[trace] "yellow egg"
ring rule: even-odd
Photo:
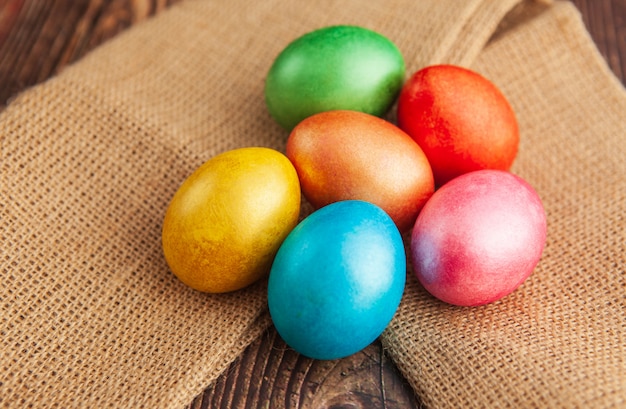
[[[281,153],[273,149],[258,147],[249,147],[228,151],[211,158],[186,179],[172,198],[164,218],[162,233],[162,245],[165,258],[172,272],[184,283],[190,287],[203,292],[218,293],[233,291],[246,287],[268,274],[275,255],[283,241],[297,223],[300,210],[300,187],[296,171],[290,161]]]

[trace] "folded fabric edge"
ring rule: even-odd
[[[251,344],[261,337],[272,325],[271,319],[268,309],[264,308],[259,311],[259,314],[242,333],[239,338],[234,344],[229,354],[222,356],[220,361],[214,364],[214,371],[210,373],[208,377],[199,378],[194,384],[190,384],[186,390],[184,390],[185,395],[181,400],[181,396],[172,397],[171,401],[181,401],[186,402],[186,407],[192,405],[196,400],[201,398],[204,393],[214,387],[219,378],[227,373],[228,369],[238,361],[242,356]]]
[[[534,4],[534,1],[515,0],[503,0],[495,2],[481,2],[464,24],[459,27],[459,31],[455,33],[450,33],[455,35],[453,45],[449,47],[441,47],[438,53],[434,55],[431,64],[435,64],[446,63],[467,66],[473,62],[478,54],[483,48],[508,13],[517,8],[525,8],[530,4]]]
[[[586,29],[579,12],[574,5],[567,1],[556,1],[549,5],[545,3],[539,4],[529,9],[516,8],[502,23],[483,51],[491,49],[491,45],[501,40],[505,41],[508,35],[520,31],[533,29],[528,24],[542,24],[546,21],[552,25],[561,26],[564,33],[575,34],[567,38],[594,61],[593,68],[597,70],[594,76],[607,81],[610,89],[619,90],[614,94],[619,96],[623,95],[623,85],[612,72],[598,50]],[[446,397],[445,402],[436,399],[438,393],[424,387],[424,378],[433,377],[431,369],[445,364],[438,362],[430,362],[420,363],[420,344],[424,340],[411,338],[401,335],[407,325],[420,325],[396,322],[391,325],[382,336],[383,348],[390,357],[427,407],[463,407],[456,399],[463,399],[467,396],[459,397],[453,393]],[[480,407],[485,402],[478,402],[468,407]],[[446,385],[440,385],[441,389],[446,389]],[[407,305],[414,301],[406,300]],[[455,384],[460,389],[463,385]],[[455,340],[446,341],[452,344]],[[508,407],[503,401],[503,407]],[[405,306],[408,310],[413,308]],[[600,87],[607,84],[599,84]],[[567,397],[571,401],[572,397]]]
[[[60,141],[73,137],[66,134],[74,132],[81,135],[87,127],[93,132],[93,138],[100,140],[105,147],[102,152],[108,152],[106,148],[129,151],[134,148],[128,147],[124,144],[115,147],[115,132],[104,132],[99,123],[114,113],[119,127],[133,127],[133,118],[128,118],[121,106],[110,106],[91,89],[73,81],[71,75],[60,75],[21,93],[0,115],[0,125],[5,132],[0,133],[3,158],[10,158],[12,146],[8,143],[11,136],[34,135],[41,138],[42,143],[33,148],[32,156],[41,161],[37,156],[44,154],[51,144],[55,148],[65,145]],[[235,327],[235,333],[223,338],[228,347],[227,352],[207,358],[207,366],[196,373],[188,371],[171,390],[163,391],[160,402],[172,406],[189,403],[209,385],[215,381],[254,339],[258,338],[269,325],[269,320],[260,286],[251,289],[256,300],[254,311],[248,309],[242,313],[246,322],[246,327]],[[163,171],[177,173],[194,168],[197,157],[185,149],[184,152],[177,152],[175,161],[180,167]],[[20,180],[19,176],[3,171],[0,186],[0,190],[11,198],[11,186],[27,185],[27,179]],[[75,110],[96,113],[97,117],[90,117],[73,129],[68,128],[63,120],[73,116]],[[105,392],[92,387],[90,399],[102,398],[97,393],[115,394],[114,386],[118,381],[112,376],[99,385],[108,388]],[[148,122],[143,124],[141,129],[137,129],[137,137],[148,135],[155,142],[154,136],[165,131]],[[28,218],[14,201],[9,201],[6,207],[8,218],[2,221],[3,225],[10,222],[10,216]],[[22,363],[31,377],[41,378],[47,375],[47,371],[51,370],[61,378],[63,370],[53,367],[39,368],[42,372],[38,373]],[[27,255],[25,253],[9,258],[8,248],[4,247],[0,250],[5,262],[4,250],[7,250],[7,265],[19,265]],[[28,395],[16,388],[11,392],[22,393],[22,399],[28,402],[41,399],[36,394]],[[3,385],[11,391],[15,379],[10,379],[16,374],[12,374],[0,383],[0,391]],[[169,152],[169,146],[165,145],[161,146],[154,144],[156,153]],[[92,283],[98,283],[99,270],[93,270],[94,278],[84,276]],[[77,400],[78,405],[84,397],[74,393],[68,388],[71,397]],[[70,191],[70,197],[78,190],[79,182],[69,182],[77,188]],[[39,201],[44,208],[50,206],[44,196]],[[18,383],[29,384],[30,378],[18,378]],[[128,141],[131,145],[137,143],[137,149],[142,147],[138,137],[136,142]],[[110,282],[123,279],[118,274],[111,278]],[[116,237],[116,233],[102,233],[112,239]],[[111,297],[119,296],[119,291],[111,290]],[[42,300],[51,295],[46,293],[42,290]],[[33,333],[27,333],[26,338],[35,339]],[[138,394],[136,403],[141,403],[142,396]],[[46,109],[46,102],[51,103],[51,109]],[[80,188],[90,189],[87,185],[80,184]],[[81,145],[81,149],[89,150],[87,145]],[[10,244],[15,246],[21,240],[17,240]],[[103,287],[98,295],[103,298]],[[63,311],[54,313],[61,317]],[[46,282],[46,279],[39,278],[39,282]],[[130,288],[141,285],[133,283]],[[11,169],[7,159],[7,170]],[[203,298],[195,294],[191,294],[196,298]],[[12,181],[8,176],[16,176]],[[0,230],[5,227],[12,227],[0,225]],[[113,230],[116,226],[107,226]],[[39,161],[33,160],[34,166]],[[55,278],[46,274],[51,280]],[[24,236],[31,234],[29,230]],[[61,338],[68,337],[64,333]],[[109,136],[113,140],[106,140]],[[165,196],[159,200],[166,200]],[[68,301],[68,308],[72,308]]]

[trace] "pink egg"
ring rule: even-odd
[[[546,241],[546,215],[541,201],[535,190],[523,179],[509,172],[497,170],[482,170],[468,173],[453,179],[436,191],[423,208],[415,223],[411,239],[411,259],[417,277],[427,291],[444,302],[462,306],[475,306],[487,304],[500,299],[513,292],[529,277],[540,260]]]

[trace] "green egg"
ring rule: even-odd
[[[322,28],[308,33],[294,40],[277,56],[268,73],[265,85],[265,97],[268,109],[273,118],[286,129],[290,130],[302,120],[316,113],[338,109],[359,111],[378,116],[384,115],[394,102],[403,83],[405,72],[405,64],[403,56],[397,46],[386,37],[374,31],[358,26],[341,25]]]

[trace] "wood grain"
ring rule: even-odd
[[[419,407],[419,403],[412,390],[397,371],[393,364],[385,355],[379,343],[375,343],[359,353],[344,359],[329,361],[319,361],[305,358],[286,346],[274,330],[270,329],[260,339],[256,340],[217,382],[214,386],[209,388],[190,405],[190,409],[211,408],[276,408],[295,409],[299,408],[336,409],[386,408],[391,409],[412,408]]]
[[[0,109],[6,105],[12,97],[24,89],[37,84],[58,73],[67,65],[78,60],[94,48],[131,26],[161,11],[179,0],[5,0],[0,3]]]
[[[302,357],[286,346],[274,329],[269,329],[264,335],[249,346],[245,352],[214,385],[208,388],[190,404],[189,409],[211,408],[321,408],[325,409],[392,408],[419,407],[419,402],[405,381],[385,355],[379,342],[350,357],[335,361],[317,361]],[[162,11],[181,0],[0,0],[0,111],[18,93],[55,75],[68,65],[78,60],[94,48],[131,26]],[[582,13],[583,19],[600,51],[617,77],[626,84],[626,0],[572,0]]]
[[[610,68],[621,81],[624,85],[626,82],[626,1],[622,0],[575,0],[573,2],[581,12],[585,23],[598,49],[607,61]]]

